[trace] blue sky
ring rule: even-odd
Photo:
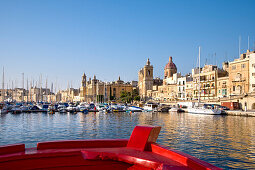
[[[5,67],[6,77],[5,82],[9,84],[12,80],[16,86],[21,86],[22,73],[26,74],[25,79],[37,81],[41,74],[45,85],[46,76],[49,82],[53,82],[59,88],[66,88],[68,83],[74,87],[79,87],[83,71],[89,77],[96,75],[100,80],[107,81],[117,80],[119,75],[124,81],[138,80],[138,70],[145,65],[148,56],[154,68],[154,77],[163,77],[164,66],[168,61],[168,56],[173,56],[173,60],[177,67],[179,72],[186,75],[197,64],[198,46],[202,48],[201,63],[217,64],[221,66],[222,61],[232,60],[238,56],[238,40],[241,35],[241,49],[243,53],[248,47],[248,35],[250,39],[250,47],[254,49],[255,37],[255,14],[254,9],[255,1],[241,0],[200,0],[188,0],[184,1],[176,0],[160,0],[156,1],[142,0],[100,0],[93,0],[89,1],[83,0],[34,0],[28,1],[0,0],[0,67]]]

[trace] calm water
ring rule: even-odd
[[[37,142],[42,141],[60,140],[81,139],[116,138],[129,138],[133,129],[137,125],[158,125],[162,127],[160,135],[157,142],[186,153],[225,169],[230,169],[234,168],[243,169],[255,169],[255,118],[250,117],[221,116],[171,113],[135,113],[131,114],[127,113],[94,113],[84,114],[80,113],[76,114],[61,114],[57,113],[52,115],[41,113],[9,114],[0,114],[0,145],[19,143],[25,143],[27,147],[35,147]]]

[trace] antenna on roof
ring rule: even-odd
[[[250,49],[249,44],[249,35],[248,38],[248,51]]]
[[[216,51],[215,53],[215,61],[216,63],[215,63],[217,67],[217,63]]]
[[[241,36],[239,36],[239,56],[237,57],[240,57],[241,53],[240,47],[241,45]]]

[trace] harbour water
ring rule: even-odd
[[[215,165],[224,169],[255,169],[255,117],[247,117],[214,115],[204,115],[181,113],[142,113],[106,113],[100,112],[98,113],[91,113],[85,114],[81,113],[73,114],[68,113],[64,114],[57,113],[53,114],[42,113],[0,114],[0,145],[19,143],[25,143],[27,147],[36,147],[36,143],[42,141],[63,140],[86,139],[115,138],[129,138],[133,129],[137,125],[157,125],[162,127],[161,132],[157,141],[159,143],[180,151],[184,152]]]

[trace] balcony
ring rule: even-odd
[[[235,79],[231,81],[233,82],[245,82],[246,80],[246,78],[235,78]]]

